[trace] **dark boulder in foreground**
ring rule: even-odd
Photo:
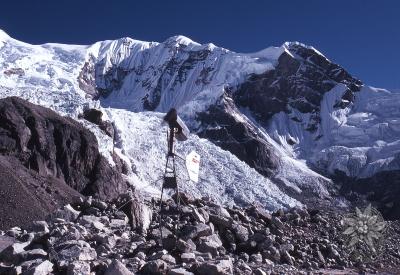
[[[35,105],[16,97],[0,99],[0,186],[2,203],[0,210],[8,215],[1,217],[0,226],[9,227],[14,223],[20,225],[25,220],[29,221],[36,219],[53,210],[60,204],[64,204],[80,193],[84,195],[91,195],[103,199],[111,199],[122,193],[127,191],[127,186],[120,174],[99,152],[98,144],[95,135],[78,122],[66,117],[62,117],[50,109]],[[11,221],[19,216],[19,220]],[[11,219],[8,223],[5,219]]]

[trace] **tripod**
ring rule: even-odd
[[[164,173],[164,178],[162,186],[161,194],[160,207],[160,219],[159,223],[160,229],[160,235],[161,239],[160,242],[162,246],[163,233],[162,230],[164,221],[163,204],[163,197],[164,189],[175,189],[176,204],[180,213],[180,201],[179,190],[177,182],[176,169],[174,145],[174,137],[176,129],[171,124],[167,133],[168,151],[167,155],[165,168]],[[179,223],[175,223],[175,231],[177,228]]]

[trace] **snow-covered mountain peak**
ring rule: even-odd
[[[181,35],[176,35],[166,39],[163,43],[167,45],[174,46],[183,45],[187,46],[190,45],[194,45],[199,46],[200,44],[185,36]]]
[[[283,47],[293,55],[306,59],[310,57],[311,55],[316,54],[322,57],[328,61],[330,62],[330,60],[323,54],[315,48],[313,47],[297,41],[292,41],[294,42],[286,42],[281,46]]]
[[[10,37],[6,32],[1,29],[0,30],[0,41],[4,41],[10,39]]]

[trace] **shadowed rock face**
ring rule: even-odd
[[[11,97],[0,100],[0,154],[15,157],[28,169],[36,171],[38,175],[57,178],[84,195],[93,195],[103,199],[110,199],[127,190],[127,185],[122,179],[120,173],[113,168],[103,156],[99,153],[97,140],[93,133],[86,129],[79,123],[71,119],[63,117],[46,108],[35,105],[16,97]]]
[[[256,133],[258,132],[252,124],[239,121],[235,117],[235,113],[239,112],[229,96],[225,96],[221,103],[211,106],[207,112],[198,114],[198,119],[202,124],[204,130],[199,133],[199,136],[207,138],[223,149],[229,151],[250,166],[265,176],[270,176],[277,167],[278,157],[274,152],[274,147]]]
[[[344,108],[354,100],[354,93],[358,91],[362,83],[358,80],[352,77],[349,73],[339,66],[331,62],[314,50],[295,44],[291,44],[288,49],[292,55],[285,52],[279,57],[276,68],[262,74],[250,76],[247,81],[240,85],[237,91],[234,95],[235,102],[240,106],[249,108],[255,118],[264,122],[268,121],[273,115],[282,111],[287,113],[291,107],[298,110],[302,113],[308,113],[312,114],[312,119],[310,125],[308,125],[308,130],[312,131],[316,130],[320,121],[320,104],[325,93],[332,89],[338,82],[347,85],[347,91],[343,96],[341,102],[338,102],[338,107]]]

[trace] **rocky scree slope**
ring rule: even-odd
[[[13,228],[5,232],[0,232],[0,240],[9,244],[0,249],[0,273],[5,274],[85,274],[172,274],[176,275],[273,274],[342,274],[357,274],[361,272],[394,274],[400,267],[400,226],[398,222],[390,222],[387,227],[388,233],[380,247],[383,253],[372,262],[361,262],[351,257],[342,237],[343,227],[339,224],[343,214],[314,210],[298,209],[280,210],[271,214],[256,205],[245,208],[226,208],[209,200],[195,199],[180,193],[182,204],[179,208],[173,200],[163,202],[162,232],[160,231],[159,200],[144,203],[137,197],[123,196],[109,203],[89,197],[68,205],[57,211],[45,221],[36,221],[24,228]]]
[[[0,100],[0,140],[1,170],[3,177],[0,177],[0,183],[2,202],[0,222],[1,229],[16,225],[21,225],[43,216],[53,210],[69,201],[80,194],[93,196],[104,199],[111,199],[128,190],[128,185],[123,179],[117,168],[112,166],[99,152],[96,136],[78,122],[72,119],[61,116],[47,108],[32,104],[18,97],[10,97]]]

